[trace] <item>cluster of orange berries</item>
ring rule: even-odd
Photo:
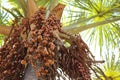
[[[24,63],[22,60],[23,60],[26,54],[26,51],[24,45],[22,45],[23,43],[21,40],[20,34],[22,30],[20,26],[18,26],[14,28],[12,32],[9,36],[7,40],[6,38],[4,45],[0,48],[0,79],[3,80],[20,80],[22,79],[24,74],[24,70],[25,66],[21,64],[21,62]]]
[[[41,10],[37,12],[36,13],[32,19],[31,18],[30,24],[31,24],[28,38],[30,39],[26,39],[27,43],[26,45],[27,51],[27,56],[25,61],[28,63],[32,64],[32,68],[33,67],[35,71],[37,76],[39,77],[44,76],[42,77],[50,75],[49,73],[51,73],[50,70],[50,68],[53,68],[53,64],[55,67],[56,61],[55,57],[57,54],[55,52],[56,46],[55,42],[57,39],[54,35],[55,33],[54,32],[55,30],[59,30],[61,26],[60,21],[56,19],[54,15],[50,15],[50,17],[49,18],[45,20],[45,15],[44,17],[45,12],[43,11],[45,11],[42,7]],[[40,65],[39,67],[37,66]]]
[[[89,66],[91,66],[91,62],[89,62],[88,64],[87,60],[90,61],[88,60],[92,61],[93,58],[87,55],[90,55],[90,52],[87,46],[84,42],[79,35],[75,35],[77,36],[71,36],[75,38],[72,40],[71,46],[67,48],[63,47],[60,51],[62,53],[63,53],[61,58],[60,61],[61,61],[60,64],[62,70],[66,72],[67,76],[68,74],[71,79],[80,80],[91,80],[90,74],[90,70]]]
[[[56,76],[60,77],[61,76],[58,70],[56,69],[61,68],[63,72],[68,75],[71,79],[80,80],[91,80],[89,66],[91,66],[91,63],[89,62],[89,63],[86,61],[90,61],[92,60],[92,57],[88,56],[91,54],[89,54],[90,52],[87,46],[81,38],[80,36],[73,36],[72,34],[71,42],[71,46],[69,47],[65,47],[63,42],[60,42],[63,40],[56,34],[59,34],[55,32],[62,32],[61,27],[60,20],[56,19],[56,18],[54,15],[50,14],[51,15],[47,18],[49,19],[45,19],[45,10],[46,9],[42,8],[38,11],[37,11],[31,20],[27,19],[23,19],[21,24],[16,24],[7,40],[6,40],[4,44],[0,50],[0,79],[3,80],[22,80],[24,75],[24,71],[28,63],[31,64],[34,69],[36,74],[39,79],[48,80],[50,79],[53,80],[57,77]],[[67,33],[65,34],[64,32],[65,36]]]

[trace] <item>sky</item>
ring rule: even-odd
[[[12,7],[7,1],[9,0],[1,0],[2,2],[2,4],[0,4],[6,8],[12,8]]]

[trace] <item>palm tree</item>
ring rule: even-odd
[[[61,22],[63,23],[63,27],[62,29],[67,32],[74,34],[78,34],[78,33],[82,34],[82,38],[83,36],[86,41],[87,39],[89,43],[96,46],[98,45],[100,46],[101,56],[103,55],[102,52],[104,52],[104,48],[108,49],[108,46],[111,46],[111,48],[115,48],[115,47],[120,45],[116,43],[120,42],[119,41],[120,35],[120,28],[119,24],[120,16],[119,10],[120,6],[120,1],[118,0],[80,0],[73,0],[69,1],[59,0],[59,2],[61,2],[67,5],[63,12]],[[8,35],[10,31],[10,27],[11,28],[9,23],[11,22],[10,19],[11,19],[10,17],[6,17],[9,15],[7,14],[12,15],[12,18],[14,18],[19,21],[21,18],[26,17],[30,18],[33,14],[38,9],[37,6],[44,6],[48,9],[48,14],[58,3],[58,1],[54,0],[35,0],[37,1],[37,5],[33,2],[33,0],[26,1],[24,0],[9,0],[9,4],[10,2],[14,7],[10,9],[3,7],[0,9],[4,11],[4,14],[1,10],[1,12],[0,16],[2,16],[0,24],[0,33],[4,35]]]
[[[120,54],[116,55],[113,53],[109,55],[108,56],[109,53],[105,55],[103,59],[105,59],[106,62],[102,65],[104,66],[98,65],[101,66],[101,69],[97,67],[96,66],[95,70],[97,73],[102,79],[103,80],[119,80],[120,78],[120,73],[119,72],[120,68],[119,70],[120,66],[119,68],[120,64],[119,66],[120,60],[120,55],[118,55]],[[93,78],[95,80],[99,80],[94,77]],[[101,71],[102,68],[102,73]]]
[[[66,18],[67,22],[65,23],[69,25],[65,25],[65,28],[63,28],[69,32],[76,33],[83,32],[82,35],[88,36],[87,38],[89,39],[87,39],[92,45],[95,41],[95,44],[100,46],[101,51],[102,51],[102,47],[104,44],[108,46],[111,45],[115,47],[115,44],[116,46],[118,39],[119,41],[119,19],[120,21],[119,16],[120,16],[119,13],[119,8],[120,6],[118,4],[120,3],[119,0],[96,0],[98,1],[92,0],[86,0],[84,1],[80,0],[76,0],[72,2],[69,2],[68,5],[70,5],[71,8],[66,8],[66,11],[70,14],[68,14],[67,18],[65,17],[63,22],[64,22]],[[111,35],[114,34],[116,35]],[[68,21],[69,19],[70,21]],[[97,39],[97,43],[96,41]],[[64,14],[63,15],[64,17]],[[87,31],[84,31],[85,30]]]

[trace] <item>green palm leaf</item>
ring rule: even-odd
[[[4,26],[9,25],[10,25],[10,20],[9,22],[10,19],[9,14],[1,8],[1,4],[0,7],[0,25]],[[4,35],[0,34],[0,47],[3,43]]]
[[[93,34],[89,36],[87,41],[89,41],[92,45],[93,43],[100,46],[100,50],[102,53],[103,49],[103,46],[108,46],[112,45],[113,48],[118,45],[117,42],[119,41],[120,35],[119,31],[117,30],[120,30],[119,22],[116,22],[120,20],[120,14],[119,10],[120,6],[120,1],[118,0],[73,0],[75,1],[68,2],[70,9],[67,7],[66,8],[67,11],[63,14],[63,24],[66,27],[62,28],[69,32],[75,33],[83,32],[81,34],[83,35],[88,34]],[[68,15],[66,16],[64,16],[64,15],[68,13]],[[98,40],[99,41],[94,41],[94,40]],[[85,29],[86,31],[84,31]],[[83,13],[85,14],[82,14]]]

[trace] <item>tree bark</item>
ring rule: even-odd
[[[0,26],[0,34],[7,35],[10,33],[11,27],[12,26]]]
[[[27,8],[28,10],[27,14],[27,18],[31,18],[38,9],[38,8],[34,0],[27,0]]]
[[[27,64],[26,70],[25,71],[24,80],[38,80],[38,79],[35,74],[35,72],[31,65],[32,64]]]

